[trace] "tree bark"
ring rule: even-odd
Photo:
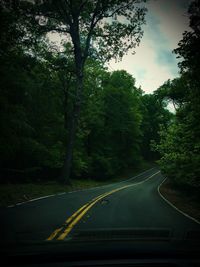
[[[69,184],[70,184],[70,178],[72,161],[74,144],[79,117],[80,113],[81,106],[83,93],[83,72],[85,61],[87,57],[87,53],[84,54],[82,50],[81,45],[79,27],[79,20],[78,15],[76,12],[72,13],[73,21],[71,21],[69,17],[70,31],[70,33],[74,47],[74,54],[76,73],[76,93],[75,102],[73,107],[73,111],[70,118],[69,125],[69,132],[67,146],[66,155],[62,170],[61,179],[64,183]],[[87,47],[88,51],[89,47]]]
[[[82,97],[83,87],[83,80],[82,69],[79,73],[79,75],[77,77],[77,92],[75,101],[72,114],[71,113],[69,124],[68,123],[69,128],[69,132],[68,139],[67,143],[66,154],[62,170],[61,177],[61,181],[66,184],[71,184],[70,182],[70,178],[72,161],[74,144],[78,122],[79,117],[81,108]]]

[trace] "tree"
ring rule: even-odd
[[[126,170],[127,168],[139,165],[141,160],[140,150],[141,134],[140,126],[141,122],[141,114],[139,108],[138,90],[135,86],[135,79],[125,71],[115,71],[112,73],[107,72],[98,62],[89,60],[86,66],[85,81],[84,101],[79,123],[78,132],[75,144],[75,151],[73,163],[73,170],[76,170],[76,174],[83,177],[87,176],[100,179],[107,179]]]
[[[114,71],[111,75],[109,80],[105,87],[103,96],[104,100],[104,111],[105,117],[104,130],[107,134],[104,134],[105,138],[104,143],[105,148],[104,149],[106,155],[111,165],[111,171],[110,169],[112,175],[125,170],[126,168],[135,166],[140,163],[141,159],[140,154],[140,150],[141,130],[140,132],[141,117],[137,95],[137,89],[135,85],[135,79],[129,74],[123,70],[121,71]]]
[[[62,128],[63,122],[62,111],[60,103],[62,98],[61,92],[57,89],[60,85],[55,72],[49,66],[45,57],[41,51],[46,51],[48,45],[44,38],[40,38],[33,44],[32,39],[36,39],[35,28],[29,28],[30,24],[29,20],[24,20],[17,1],[1,1],[0,6],[1,31],[0,48],[0,74],[1,78],[0,85],[0,104],[1,108],[0,123],[0,131],[1,169],[15,169],[20,171],[24,171],[28,169],[56,168],[60,167],[63,150],[63,143],[64,127]],[[49,54],[52,54],[49,47]]]
[[[162,100],[158,94],[156,90],[153,94],[146,94],[141,96],[141,105],[140,103],[141,108],[140,108],[142,116],[141,130],[142,132],[141,153],[144,159],[147,160],[154,160],[159,158],[159,154],[154,152],[152,148],[152,143],[157,143],[160,141],[159,130],[160,132],[160,127],[162,127],[166,129],[172,117],[172,115],[166,108],[166,104],[164,100],[163,102],[163,94],[162,96]],[[159,92],[160,94],[160,90],[158,88]]]
[[[172,80],[168,80],[155,91],[155,94],[157,98],[158,99],[162,102],[167,104],[172,103],[175,110],[176,111],[183,105],[186,100],[186,96],[188,95],[189,91],[188,84],[188,80],[185,74],[180,77],[176,78]]]
[[[161,143],[157,145],[161,156],[160,164],[162,169],[170,179],[171,178],[178,185],[184,185],[195,188],[200,188],[200,169],[199,165],[200,157],[199,153],[200,145],[200,127],[199,123],[200,111],[200,92],[199,94],[200,82],[199,74],[200,68],[200,53],[198,48],[200,44],[200,1],[196,0],[191,3],[188,12],[189,12],[191,32],[185,32],[182,39],[179,43],[178,47],[175,52],[182,60],[179,64],[181,72],[181,77],[174,80],[168,84],[168,90],[167,97],[175,99],[177,104],[175,120],[169,127],[167,132],[161,131]]]
[[[142,34],[141,26],[144,22],[145,8],[139,4],[144,1],[132,0],[104,0],[86,1],[80,0],[74,1],[70,0],[64,1],[45,0],[43,1],[35,1],[33,6],[29,1],[24,8],[27,14],[34,14],[39,21],[39,24],[43,25],[43,32],[55,31],[66,34],[66,40],[72,43],[73,47],[76,82],[75,98],[73,105],[73,111],[69,125],[69,133],[66,157],[63,168],[63,173],[62,177],[65,182],[69,181],[72,154],[77,126],[80,113],[83,95],[83,79],[85,63],[90,53],[91,45],[95,47],[99,57],[109,60],[113,57],[119,60],[130,49],[134,48],[140,41]]]

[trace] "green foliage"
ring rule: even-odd
[[[71,104],[73,100],[74,89],[73,74],[68,87],[63,87],[63,82],[60,78],[60,74],[64,75],[63,69],[56,68],[60,56],[55,54],[53,59],[48,53],[48,60],[39,60],[23,53],[19,53],[9,59],[0,69],[3,78],[1,82],[1,126],[1,168],[19,169],[21,170],[34,167],[43,168],[60,168],[63,162],[67,132],[64,116],[67,108],[67,114],[71,112]],[[152,139],[156,139],[155,135],[159,124],[163,122],[159,118],[159,111],[163,109],[158,105],[154,96],[143,96],[139,89],[135,88],[135,79],[125,71],[116,71],[110,74],[99,61],[92,59],[87,62],[85,73],[85,82],[84,99],[79,128],[77,133],[73,159],[73,175],[77,177],[86,177],[97,178],[101,180],[110,178],[130,167],[138,166],[142,160],[141,150],[143,150],[144,138],[148,137],[148,143]],[[152,125],[153,132],[149,134],[149,129],[144,129],[145,124]],[[66,92],[70,93],[67,105],[63,97]],[[66,82],[69,81],[69,74],[66,67]],[[57,62],[53,67],[47,62]],[[30,65],[21,64],[26,60]],[[150,145],[144,153],[149,153]],[[152,115],[156,121],[152,124]],[[12,75],[16,79],[9,79]],[[150,106],[153,110],[150,115]],[[14,63],[10,64],[12,59]]]
[[[187,125],[181,123],[175,120],[175,123],[170,126],[167,132],[161,131],[161,144],[157,146],[162,156],[160,162],[162,171],[171,179],[178,185],[186,185],[195,187],[199,187],[199,175],[200,171],[199,162],[200,158],[199,151],[199,147],[200,149],[199,143],[194,143],[194,136],[192,136],[191,128],[187,129]]]
[[[135,82],[131,75],[124,71],[117,71],[110,74],[103,68],[100,63],[91,60],[87,65],[85,77],[85,90],[84,101],[76,143],[74,155],[74,169],[79,169],[79,175],[82,168],[81,175],[91,175],[96,178],[103,179],[110,177],[129,166],[133,166],[140,162],[141,159],[139,146],[141,133],[140,131],[141,115],[139,111],[139,103],[136,94]],[[96,77],[93,79],[90,77]]]
[[[165,107],[165,103],[161,102],[156,93],[153,94],[149,94],[142,96],[141,101],[141,105],[143,117],[141,128],[142,132],[142,137],[141,152],[143,156],[146,160],[154,160],[159,158],[159,153],[156,153],[152,148],[152,143],[157,143],[161,140],[160,139],[159,133],[161,125],[165,130],[171,120],[173,116]]]
[[[16,171],[18,174],[34,172],[33,179],[38,179],[38,171],[43,180],[43,171],[48,170],[48,178],[54,170],[61,169],[66,156],[66,145],[70,137],[70,118],[74,115],[73,111],[77,96],[76,71],[72,50],[72,44],[65,43],[62,51],[54,49],[46,37],[41,34],[55,27],[62,27],[57,21],[49,20],[42,30],[38,23],[32,22],[34,12],[32,4],[25,1],[20,2],[23,7],[17,5],[15,10],[13,5],[6,7],[6,1],[1,1],[2,37],[0,41],[0,126],[0,167],[2,172],[8,169],[12,171],[8,176],[1,175],[2,182]],[[156,95],[143,95],[140,89],[136,88],[134,78],[124,70],[109,73],[101,59],[101,53],[105,54],[103,58],[113,56],[120,57],[130,48],[140,41],[141,33],[141,24],[144,19],[144,9],[136,9],[133,17],[123,5],[127,4],[131,11],[136,1],[85,1],[87,8],[80,19],[84,22],[81,31],[81,41],[82,49],[84,48],[85,32],[91,20],[93,5],[101,2],[105,4],[103,8],[104,15],[108,19],[113,8],[120,8],[116,16],[127,17],[127,24],[118,23],[116,17],[104,24],[105,32],[110,34],[98,49],[90,48],[84,71],[84,83],[82,105],[73,153],[72,176],[77,177],[103,180],[107,179],[135,166],[139,166],[143,159],[153,159],[150,144],[152,140],[158,141],[159,137],[157,133],[161,123],[166,126],[170,118],[163,104],[158,99]],[[100,25],[97,25],[94,35],[94,40],[99,46],[103,39]],[[136,29],[137,33],[129,44],[124,43],[125,37],[133,34]],[[14,175],[20,182],[23,177]],[[58,178],[59,173],[55,171],[55,178]],[[97,13],[97,18],[100,14],[100,8]],[[137,15],[141,15],[141,19],[137,19]],[[28,9],[26,14],[21,11]],[[75,1],[77,5],[80,1]],[[99,36],[95,36],[98,31]]]
[[[79,49],[85,60],[92,53],[93,47],[95,47],[96,55],[102,60],[108,60],[112,58],[121,59],[124,54],[130,49],[134,49],[138,43],[139,43],[143,33],[141,25],[145,23],[145,17],[146,9],[143,4],[146,0],[106,0],[108,1],[101,0],[85,1],[79,0],[73,1],[65,0],[67,1],[46,0],[34,2],[26,1],[27,3],[20,6],[22,12],[35,19],[35,24],[40,25],[40,32],[49,32],[53,31],[70,35],[75,49],[75,54]]]
[[[13,58],[9,59],[1,65],[0,71],[1,75],[1,109],[1,161],[3,165],[7,166],[9,161],[12,161],[13,168],[20,168],[36,166],[55,166],[60,165],[58,158],[58,151],[62,151],[59,139],[63,134],[63,123],[62,114],[60,108],[60,97],[56,87],[56,81],[50,75],[49,71],[39,62],[33,62],[31,71],[28,66],[22,66],[22,61],[27,60],[30,64],[32,58],[25,55],[16,55],[13,62]],[[57,155],[54,160],[54,154]],[[11,77],[15,77],[13,80]]]
[[[63,154],[63,141],[61,137],[63,136],[63,117],[61,108],[61,96],[60,92],[57,88],[59,83],[56,77],[46,65],[44,60],[39,60],[30,49],[23,41],[28,33],[23,26],[25,26],[23,21],[17,17],[18,12],[9,7],[5,8],[1,2],[1,12],[5,26],[2,30],[3,34],[0,43],[0,104],[1,108],[0,117],[1,124],[0,131],[0,160],[2,169],[23,169],[35,167],[39,168],[48,167],[60,167]],[[11,43],[9,37],[14,39]],[[37,48],[34,45],[33,49]]]
[[[191,32],[186,32],[183,34],[183,38],[179,43],[179,47],[174,51],[179,57],[183,57],[183,59],[179,64],[182,76],[172,81],[168,81],[163,87],[158,89],[158,96],[162,92],[163,96],[170,101],[176,101],[176,117],[174,122],[169,127],[167,132],[161,131],[161,142],[157,147],[157,149],[161,155],[160,163],[164,173],[179,185],[185,185],[200,188],[200,164],[199,166],[200,158],[200,127],[199,123],[200,113],[200,95],[199,91],[200,85],[199,71],[200,65],[199,49],[198,49],[200,41],[199,27],[200,19],[200,1],[198,0],[192,2],[189,9]]]

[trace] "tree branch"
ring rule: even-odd
[[[118,7],[117,9],[113,11],[110,15],[104,16],[103,17],[103,18],[107,18],[111,17],[116,13],[119,11],[124,9],[130,6],[133,2],[132,0],[131,2],[130,2],[127,4],[123,6]]]
[[[61,33],[70,33],[70,31],[66,29],[59,28],[55,27],[56,28],[52,27],[48,27],[47,25],[46,29],[49,31],[55,31]]]
[[[95,22],[95,17],[97,16],[100,2],[100,0],[98,0],[95,8],[94,11],[91,21],[89,30],[88,35],[86,40],[86,44],[83,55],[83,61],[85,61],[88,55],[88,52],[90,44],[91,38],[93,31],[93,30],[97,23],[101,18],[101,15]]]
[[[81,11],[85,5],[88,1],[89,0],[86,0],[82,2],[78,10],[78,15],[80,15]]]

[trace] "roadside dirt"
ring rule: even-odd
[[[194,218],[200,222],[200,205],[198,197],[191,193],[192,194],[187,194],[176,188],[175,189],[173,185],[168,179],[161,185],[160,189],[160,193],[169,201],[176,207],[185,213],[189,215]]]

